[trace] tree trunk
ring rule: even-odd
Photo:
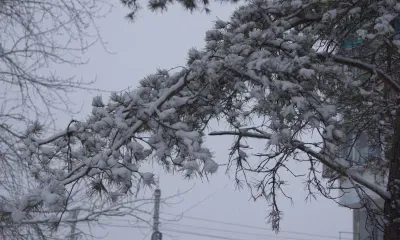
[[[391,200],[386,200],[384,207],[385,224],[384,231],[384,240],[400,240],[400,206],[397,202],[400,198],[400,192],[398,188],[400,187],[400,123],[400,110],[397,110],[394,125],[395,123],[395,128],[394,132],[392,150],[391,148],[392,153],[390,157],[389,171],[389,175],[387,187],[388,192],[390,192],[392,197]],[[399,107],[400,102],[398,99],[397,104]]]

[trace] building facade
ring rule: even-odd
[[[338,191],[338,202],[339,206],[353,209],[353,240],[365,240],[369,239],[378,240],[383,240],[382,225],[377,223],[382,221],[381,213],[384,206],[384,200],[376,194],[369,190],[362,187],[356,189],[353,183],[348,178],[340,177],[336,180]],[[360,134],[357,136],[349,136],[349,140],[346,145],[340,152],[337,157],[342,161],[347,161],[350,170],[360,175],[366,180],[381,187],[382,189],[386,189],[387,177],[387,172],[385,168],[380,171],[370,167],[371,159],[382,159],[382,150],[370,145],[366,134]],[[335,177],[333,172],[323,165],[322,178],[330,178]]]
[[[322,178],[336,179],[335,183],[338,189],[338,204],[342,207],[347,207],[353,209],[353,240],[365,240],[370,239],[379,240],[383,240],[382,221],[382,216],[384,205],[384,200],[376,194],[364,187],[354,188],[354,184],[347,178],[342,177],[336,178],[335,173],[323,165]],[[335,158],[349,167],[349,171],[353,171],[361,176],[366,180],[386,190],[388,175],[388,169],[379,163],[385,158],[385,150],[378,145],[371,143],[367,133],[361,133],[357,134],[349,134],[347,141]],[[354,56],[366,55],[370,49],[363,47],[365,40],[360,39],[355,32],[349,34],[341,43],[341,47],[338,48],[338,54],[351,57]],[[357,68],[348,69],[344,66],[343,71],[355,79],[362,80],[364,74]],[[395,31],[394,39],[400,40],[400,18],[393,19],[393,28]]]

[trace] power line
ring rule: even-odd
[[[167,229],[163,229],[164,231],[169,232],[179,233],[184,234],[197,236],[213,238],[217,239],[234,240],[245,240],[243,239],[234,238],[228,237],[215,235],[200,233],[192,232],[188,231],[176,230]]]
[[[218,239],[235,240],[243,240],[245,239],[240,239],[228,237],[213,235],[187,231],[183,231],[174,229],[170,229],[162,228],[163,231],[170,232],[186,234],[191,235],[206,237],[214,238]],[[149,226],[141,226],[123,225],[119,225],[121,224],[116,225],[107,223],[102,223],[104,224],[111,227],[124,228],[144,228],[148,227],[149,229]]]
[[[174,214],[170,213],[162,212],[162,214],[179,217],[181,218],[185,218],[202,221],[227,225],[262,230],[266,231],[265,227],[259,227],[255,226],[236,223],[230,222],[218,221],[209,219],[183,215],[185,213],[196,207],[223,189],[222,188],[210,194],[205,198],[200,201],[180,214]],[[190,225],[166,223],[170,225],[182,226],[192,228],[197,228],[225,232],[250,235],[265,237],[270,237],[280,239],[306,240],[310,239],[302,239],[290,238],[281,236],[265,235],[252,233],[248,233],[228,230],[211,228],[207,227],[201,227]],[[322,235],[318,234],[309,233],[293,231],[280,230],[280,232],[285,233],[300,235],[315,237],[320,237],[324,238],[337,239],[337,236]],[[115,227],[135,227],[131,225],[130,226],[114,225],[109,225]],[[114,221],[126,221],[128,220],[116,219],[111,220]],[[343,238],[343,240],[352,240],[349,238]],[[150,214],[149,212],[145,214]],[[227,184],[226,186],[223,188],[226,188]]]
[[[243,240],[245,239],[240,239],[228,237],[217,235],[207,234],[189,231],[173,229],[169,229],[167,228],[161,227],[161,230],[168,232],[172,232],[198,236],[209,237],[218,239],[237,240]],[[123,225],[119,224],[117,225],[109,223],[104,223],[103,221],[102,225],[103,224],[110,227],[123,228],[140,228],[138,229],[147,228],[152,228],[149,226],[141,226],[127,225]],[[229,232],[228,230],[224,232],[231,233],[240,233],[246,235],[252,235],[262,237],[267,237],[278,238],[275,236],[271,236],[258,234],[246,233],[245,233],[230,231]],[[281,238],[289,240],[310,240],[308,239],[300,239],[277,237]]]
[[[240,239],[222,236],[207,234],[199,233],[195,232],[178,230],[174,229],[170,229],[162,228],[163,231],[170,232],[180,233],[185,234],[198,236],[214,238],[218,239],[235,240],[243,240],[245,239]],[[128,225],[118,225],[106,224],[109,226],[121,228],[142,228],[142,225],[141,227]]]
[[[163,212],[162,214],[168,215],[201,221],[221,224],[233,226],[237,226],[247,228],[261,230],[267,230],[263,227],[260,227],[248,225],[229,222],[219,221],[209,219],[190,216],[185,216],[169,213]],[[241,233],[239,234],[255,235],[255,233],[249,233],[233,231],[222,229],[218,229],[206,227],[199,227],[191,225],[187,225],[167,222],[166,225],[172,225],[183,226],[193,228],[205,229],[218,231],[222,232]],[[317,237],[333,239],[337,239],[339,237],[335,236],[323,235],[310,233],[291,231],[286,231],[282,230],[279,232],[285,233],[308,236],[313,237]],[[258,236],[269,237],[280,239],[290,239],[287,237],[268,235],[263,235],[259,234]],[[109,226],[116,227],[126,227],[139,228],[137,226],[129,225],[130,226],[116,225],[108,224]],[[123,222],[130,221],[127,219],[113,219],[109,222],[118,222],[125,221]],[[347,238],[341,238],[344,240],[351,240],[353,239]],[[295,239],[297,240],[309,240],[307,239]],[[99,222],[104,224],[104,220]],[[294,240],[295,238],[289,238]],[[145,214],[150,214],[149,212]],[[139,227],[140,229],[144,227]]]
[[[185,218],[202,221],[216,223],[227,225],[236,226],[254,229],[265,230],[265,228],[242,224],[235,223],[229,222],[219,221],[208,219],[190,216],[184,215],[180,215],[169,213],[163,212],[162,214],[178,217]],[[337,236],[333,236],[316,234],[301,232],[294,231],[290,231],[280,230],[280,232],[294,234],[308,236],[321,237],[326,238],[335,239],[339,238]],[[347,238],[343,240],[352,240],[349,238]]]
[[[191,210],[198,206],[202,203],[204,202],[216,194],[223,189],[224,189],[229,185],[227,184],[222,188],[221,188],[210,194],[203,199],[198,202],[181,213],[183,215],[185,213],[186,213]]]
[[[296,238],[288,236],[280,236],[268,235],[253,233],[236,231],[221,229],[212,228],[189,225],[179,224],[168,223],[169,225],[173,225],[192,228],[199,229],[203,229],[207,230],[223,232],[225,233],[240,234],[244,235],[244,237],[249,237],[251,236],[265,238],[279,239],[290,240],[311,240],[313,239]],[[233,238],[229,237],[229,238],[224,236],[218,235],[207,234],[190,231],[166,228],[162,226],[160,226],[161,230],[168,232],[173,232],[185,234],[194,235],[202,237],[207,237],[219,239],[238,240],[245,240],[243,239]],[[112,224],[113,220],[107,222],[101,221],[98,223],[106,225],[110,227],[125,228],[137,228],[141,229],[146,228],[150,228],[150,226],[140,226],[130,225]],[[346,239],[350,240],[349,238],[344,238],[342,239]],[[316,235],[319,236],[321,235]]]
[[[234,223],[230,222],[218,221],[209,219],[190,216],[184,216],[170,213],[162,212],[161,213],[163,214],[178,217],[196,220],[207,222],[215,223],[233,226],[237,226],[247,228],[260,230],[264,230],[265,232],[266,228],[264,227],[260,227],[249,225]],[[319,237],[327,239],[336,239],[339,237],[330,235],[325,235],[310,233],[293,231],[289,231],[281,230],[280,232],[284,233],[314,237]],[[114,219],[110,221],[116,222],[121,221],[130,221],[127,219],[128,220],[118,219]],[[169,223],[165,223],[168,224],[173,225],[177,225],[186,226],[182,224]],[[269,236],[277,238],[282,238],[282,236]],[[343,238],[343,240],[353,240],[350,238]],[[194,227],[196,226],[190,225],[185,225],[188,227]],[[206,227],[195,227],[197,228],[201,228],[205,229],[205,228],[209,229]],[[220,231],[224,231],[226,230],[218,229]],[[151,213],[147,213],[145,214],[149,214]]]
[[[261,237],[265,237],[278,239],[295,240],[310,240],[312,239],[296,238],[291,237],[287,236],[278,236],[261,234],[245,232],[235,231],[230,230],[220,229],[205,227],[201,227],[190,225],[176,224],[168,223],[168,225],[174,225],[179,226],[192,228],[209,230],[214,231],[218,231],[222,232],[239,234],[251,236]]]
[[[237,234],[241,234],[248,237],[251,236],[266,238],[280,239],[289,240],[313,240],[311,239],[298,238],[287,236],[282,236],[270,235],[245,232],[236,231],[224,229],[220,229],[205,227],[189,225],[181,224],[168,223],[168,225],[174,225],[180,227],[185,227],[197,229],[202,229],[206,230],[217,231],[227,233]],[[102,221],[98,223],[103,224],[110,227],[125,228],[141,228],[139,229],[148,228],[152,227],[150,226],[136,226],[134,225],[112,224],[113,220],[108,220],[108,222]],[[183,231],[181,230],[165,228],[161,224],[160,229],[164,231]],[[222,236],[216,236],[219,237],[224,237]]]

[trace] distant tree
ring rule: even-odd
[[[204,50],[190,50],[186,66],[177,72],[162,70],[142,80],[138,89],[120,94],[113,94],[106,105],[99,97],[93,100],[93,111],[87,121],[71,123],[65,131],[45,139],[38,136],[26,138],[24,154],[38,168],[38,174],[46,174],[47,181],[43,181],[42,189],[54,188],[53,194],[62,199],[64,191],[80,181],[90,181],[101,192],[127,193],[133,186],[133,177],[149,185],[153,180],[153,174],[140,172],[140,165],[155,158],[165,168],[184,170],[187,177],[196,174],[203,176],[216,172],[218,167],[210,150],[203,146],[206,129],[212,119],[225,120],[232,130],[209,133],[213,135],[236,135],[230,156],[229,166],[234,167],[238,185],[244,181],[251,189],[254,199],[264,198],[272,209],[269,216],[273,229],[278,230],[282,214],[276,197],[280,194],[289,197],[284,190],[285,180],[279,175],[280,171],[288,171],[298,176],[288,163],[299,161],[309,163],[306,185],[311,195],[319,193],[331,199],[328,189],[337,177],[350,179],[367,209],[373,202],[363,189],[369,189],[386,201],[385,208],[376,214],[384,219],[383,226],[386,240],[400,239],[399,175],[400,113],[397,97],[400,91],[399,74],[399,24],[400,3],[393,0],[279,0],[269,1],[255,0],[237,9],[228,22],[218,20],[214,28],[206,33],[206,46]],[[353,166],[340,154],[342,149],[354,143],[364,133],[371,144],[386,154],[374,154],[367,167],[385,176],[389,175],[386,190],[380,183],[367,181],[356,171],[349,171]],[[244,142],[248,138],[266,140],[266,151],[258,154],[259,161],[248,158],[251,147]],[[50,207],[47,200],[42,193],[34,198],[24,195],[26,205],[13,211],[27,212],[33,206]],[[335,174],[327,187],[321,180],[316,166],[321,163],[330,168]],[[301,140],[310,132],[318,133],[318,138],[311,142]],[[60,163],[61,158],[69,168],[62,171],[51,162]],[[54,206],[65,208],[69,201],[57,201]],[[47,155],[45,168],[40,165],[42,155]],[[161,2],[161,9],[172,1]],[[192,2],[183,4],[190,10]],[[375,224],[382,222],[373,219]]]
[[[90,90],[91,81],[82,81],[71,76],[63,76],[57,73],[59,66],[74,68],[74,66],[87,63],[82,58],[84,52],[96,43],[103,44],[96,21],[108,13],[112,5],[102,0],[40,0],[36,1],[22,0],[1,0],[0,5],[0,172],[0,239],[48,239],[57,235],[64,227],[79,221],[96,221],[100,216],[123,215],[136,215],[138,206],[151,203],[151,200],[128,198],[118,202],[108,201],[118,199],[111,191],[102,202],[94,202],[84,197],[86,191],[88,195],[99,196],[93,191],[101,185],[92,184],[87,188],[83,182],[63,189],[59,189],[59,182],[52,180],[62,178],[69,173],[63,162],[69,162],[69,156],[74,154],[77,149],[68,147],[73,139],[68,137],[57,139],[58,148],[47,148],[38,146],[32,139],[43,138],[55,132],[50,130],[56,125],[53,121],[55,113],[73,111],[68,93],[81,89]],[[76,218],[71,218],[78,209],[80,213]],[[44,201],[46,207],[43,207],[38,198]]]

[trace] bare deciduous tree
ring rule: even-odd
[[[144,204],[150,203],[150,199],[125,198],[119,202],[118,195],[111,193],[99,196],[94,190],[101,184],[93,184],[88,187],[83,183],[75,184],[63,190],[58,189],[58,185],[50,176],[62,177],[68,167],[62,163],[67,162],[76,149],[70,145],[73,141],[68,136],[58,143],[68,147],[62,151],[49,148],[41,148],[28,142],[36,137],[44,137],[55,132],[49,131],[51,126],[59,127],[52,122],[55,113],[64,112],[73,112],[68,94],[77,90],[89,90],[93,81],[83,81],[72,76],[63,76],[57,73],[57,69],[85,64],[84,53],[95,44],[104,44],[96,24],[99,19],[105,17],[112,7],[111,2],[99,0],[41,0],[37,1],[23,0],[1,0],[0,5],[0,151],[0,239],[47,239],[52,236],[57,236],[64,227],[76,221],[96,222],[100,216],[109,216],[134,215],[140,213],[136,210]],[[45,209],[34,199],[42,195],[50,205],[65,203],[65,207],[49,207]],[[32,152],[41,153],[34,161],[24,149],[27,142]],[[71,213],[80,208],[80,213],[77,219],[71,218]],[[50,160],[55,158],[60,159],[54,163]],[[59,199],[56,194],[65,196]],[[20,198],[27,194],[28,198]],[[88,200],[87,195],[93,196]]]

